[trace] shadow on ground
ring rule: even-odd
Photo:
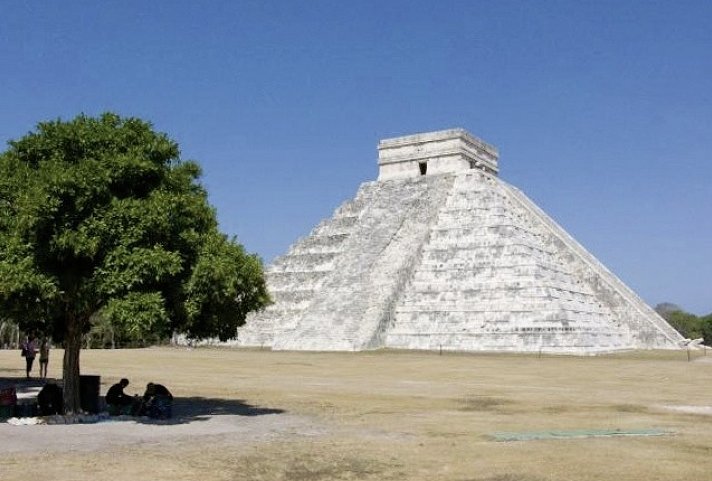
[[[117,421],[131,421],[142,424],[175,425],[206,421],[216,416],[234,415],[239,416],[256,416],[286,413],[283,409],[268,408],[251,405],[241,400],[195,397],[175,397],[173,403],[173,416],[169,419],[154,419],[146,417],[121,416],[110,419]]]
[[[198,420],[204,420],[212,416],[223,415],[256,416],[285,413],[284,409],[269,408],[251,405],[241,400],[195,397],[175,397],[173,405],[173,421],[182,422],[188,422]]]
[[[158,420],[141,417],[131,417],[130,419],[140,423],[153,424],[180,424],[198,421],[206,421],[214,416],[228,415],[247,416],[256,416],[285,413],[286,410],[252,405],[240,399],[209,398],[197,397],[175,397],[173,403],[173,415],[171,419],[163,420]],[[61,384],[61,380],[32,378],[27,380],[23,375],[16,377],[0,377],[0,387],[7,386],[15,386],[18,397],[26,397],[30,398],[36,396],[38,391],[47,383]],[[128,419],[123,416],[115,420]]]

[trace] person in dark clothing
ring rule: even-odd
[[[48,383],[42,388],[38,394],[37,399],[41,416],[46,416],[58,414],[63,414],[64,411],[63,406],[63,393],[62,388],[57,385],[52,383]]]
[[[27,336],[25,340],[22,344],[22,355],[26,360],[26,375],[27,379],[30,379],[30,375],[32,368],[36,355],[36,344],[34,336]]]
[[[134,398],[124,393],[124,389],[129,383],[128,379],[124,378],[110,387],[105,397],[109,413],[113,415],[126,414],[132,414],[134,403]]]
[[[50,346],[48,339],[44,337],[41,342],[39,351],[40,375],[41,378],[46,379],[47,377],[47,370],[49,358]]]
[[[172,405],[173,397],[169,390],[164,386],[160,384],[148,383],[143,399],[141,413],[152,418],[161,419],[168,419],[172,417]]]
[[[167,397],[172,400],[173,397],[169,390],[164,386],[160,384],[148,383],[146,390],[143,397],[145,402],[156,396],[163,396]]]

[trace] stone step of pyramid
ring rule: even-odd
[[[420,179],[391,183],[378,190],[379,195],[371,197],[371,202],[359,215],[359,227],[362,234],[353,236],[346,247],[348,253],[340,258],[332,279],[322,287],[302,316],[296,321],[297,329],[281,334],[274,340],[273,349],[304,349],[329,339],[330,345],[348,345],[350,349],[361,349],[372,343],[391,301],[398,291],[398,284],[393,283],[394,279],[403,279],[401,283],[411,276],[409,271],[433,215],[437,212],[439,196],[428,196],[428,190],[443,191],[436,187],[449,179]],[[325,322],[331,326],[326,334],[322,328]],[[363,193],[356,197],[367,198]]]

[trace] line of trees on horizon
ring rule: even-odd
[[[675,329],[684,337],[688,339],[694,339],[703,338],[705,345],[712,346],[712,313],[702,316],[698,316],[688,312],[676,304],[667,302],[658,304],[654,310],[662,317]]]

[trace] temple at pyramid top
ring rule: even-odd
[[[496,148],[473,136],[463,129],[460,128],[405,136],[381,140],[378,145],[379,159],[379,173],[378,180],[385,180],[437,174],[454,173],[472,169],[479,169],[496,175],[498,171],[498,153]]]

